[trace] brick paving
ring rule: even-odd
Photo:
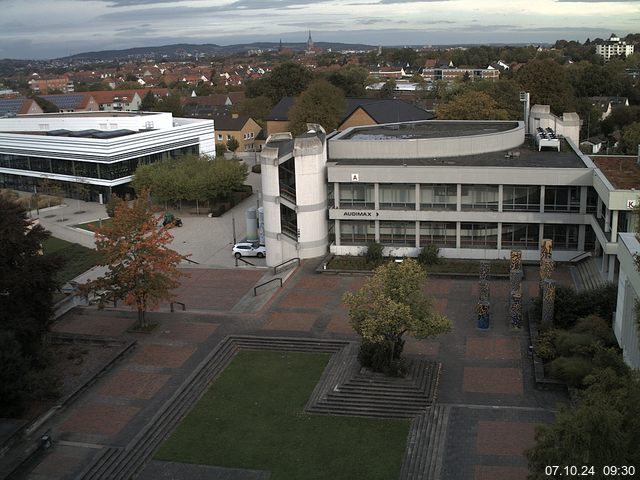
[[[67,432],[91,434],[109,436],[113,436],[120,432],[133,417],[140,411],[139,407],[123,405],[117,405],[90,403],[75,408],[73,412],[60,427],[60,430]]]
[[[59,415],[53,425],[53,437],[124,447],[174,393],[178,387],[225,336],[234,333],[324,337],[344,339],[358,339],[348,324],[348,313],[342,302],[343,292],[357,290],[366,280],[365,276],[319,275],[314,272],[315,263],[309,260],[280,288],[270,293],[272,300],[258,313],[231,313],[231,309],[250,293],[265,271],[251,270],[190,269],[191,274],[178,290],[179,300],[187,303],[187,312],[168,313],[164,305],[158,314],[149,314],[161,324],[150,334],[131,334],[126,331],[135,321],[135,313],[123,310],[87,310],[69,314],[53,327],[58,331],[130,337],[138,341],[137,349],[101,378],[77,401]],[[557,403],[567,401],[562,394],[535,390],[532,379],[526,330],[514,331],[509,328],[506,301],[509,283],[506,279],[490,280],[492,308],[490,331],[477,331],[474,307],[477,297],[477,279],[453,279],[431,276],[425,287],[436,309],[450,318],[455,328],[451,333],[429,340],[406,339],[405,354],[443,363],[437,401],[451,406],[451,415],[444,437],[441,480],[526,479],[526,463],[521,450],[531,445],[535,425],[552,421]],[[99,450],[76,447],[77,458],[57,446],[33,469],[30,480],[72,478],[71,471]],[[525,267],[525,297],[537,291],[537,269]],[[557,277],[566,280],[568,273],[560,272]]]
[[[468,392],[495,394],[521,395],[523,392],[523,380],[521,370],[516,368],[468,367],[464,367],[463,387],[463,391]]]
[[[170,377],[169,375],[156,373],[139,372],[126,370],[119,370],[113,374],[104,382],[100,386],[97,392],[99,395],[121,397],[132,399],[150,399],[155,395]]]

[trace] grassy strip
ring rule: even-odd
[[[161,460],[272,471],[271,480],[343,480],[361,479],[384,480],[398,477],[410,422],[406,420],[309,415],[302,411],[328,360],[329,355],[285,352],[241,351],[156,454],[155,458]]]
[[[62,257],[63,261],[63,267],[57,272],[56,280],[62,284],[69,281],[98,264],[100,258],[98,253],[94,250],[85,247],[75,243],[71,243],[54,237],[50,237],[43,243],[43,251],[45,255],[56,254]]]
[[[105,218],[100,221],[95,221],[74,225],[74,228],[78,228],[91,231],[91,232],[95,232],[97,228],[101,226],[110,225],[113,219],[109,218]]]
[[[446,273],[469,274],[479,274],[479,261],[475,260],[441,259],[436,264],[424,266],[428,273]],[[373,270],[378,264],[367,262],[366,257],[362,256],[334,256],[326,268],[338,270]],[[509,274],[509,261],[505,260],[490,260],[492,274]]]

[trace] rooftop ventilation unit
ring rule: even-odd
[[[554,130],[549,127],[545,129],[541,127],[538,127],[536,133],[536,144],[538,148],[538,151],[540,151],[544,148],[548,148],[548,147],[557,149],[557,151],[560,151],[560,140],[557,136]]]

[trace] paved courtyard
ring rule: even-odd
[[[97,381],[77,400],[55,417],[51,423],[55,446],[32,468],[29,479],[74,479],[106,447],[124,448],[222,339],[232,333],[334,339],[357,339],[348,322],[348,314],[341,300],[344,292],[359,288],[366,277],[315,274],[315,261],[309,261],[288,274],[284,287],[260,294],[260,303],[253,296],[253,286],[265,279],[265,271],[252,269],[190,269],[178,292],[178,299],[187,304],[187,311],[170,313],[165,306],[150,316],[160,324],[152,334],[135,334],[127,331],[135,321],[134,313],[122,308],[99,310],[88,308],[72,311],[55,324],[53,330],[62,332],[132,338],[137,341],[137,347]],[[535,425],[553,420],[558,403],[565,400],[561,394],[536,390],[533,383],[526,331],[512,331],[507,324],[507,280],[492,280],[490,284],[492,308],[491,327],[488,332],[476,330],[474,314],[477,281],[473,279],[432,278],[428,280],[424,290],[433,297],[435,307],[454,322],[452,333],[430,340],[408,339],[405,352],[410,355],[441,362],[442,366],[437,402],[452,407],[445,440],[441,479],[525,479],[527,471],[523,451],[533,444]],[[535,269],[526,269],[525,292],[536,293]],[[560,269],[557,277],[569,282],[569,275]]]

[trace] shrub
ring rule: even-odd
[[[550,375],[554,378],[565,382],[570,386],[576,388],[583,386],[583,379],[592,372],[594,367],[593,362],[586,358],[579,356],[574,356],[572,357],[561,357],[557,358],[550,363],[548,369]]]
[[[358,360],[362,366],[377,372],[382,372],[388,375],[395,376],[401,376],[405,375],[408,369],[405,361],[401,357],[404,345],[404,340],[399,340],[395,345],[393,357],[391,355],[391,342],[386,342],[378,343],[364,342],[361,344],[358,355]]]
[[[617,343],[611,327],[610,323],[604,319],[596,315],[590,315],[586,317],[578,319],[572,331],[576,333],[586,333],[594,336],[601,340],[604,345],[609,346],[616,345]]]
[[[418,262],[423,265],[433,265],[439,262],[439,248],[431,243],[427,245],[423,246],[417,258]]]
[[[260,174],[261,172],[261,164],[256,164],[251,167],[252,172]]]
[[[367,245],[367,249],[366,256],[367,262],[375,264],[377,263],[381,263],[383,259],[383,245],[377,242],[369,242]]]
[[[570,328],[574,326],[578,319],[594,314],[602,318],[610,325],[613,313],[616,307],[617,295],[617,287],[613,284],[605,284],[599,288],[578,293],[573,289],[569,287],[559,285],[556,289],[556,294],[554,310],[554,325],[561,328]],[[541,300],[538,298],[534,300],[534,314],[539,317],[541,310]]]
[[[549,329],[539,335],[537,342],[535,346],[535,352],[541,359],[545,361],[549,361],[557,357],[557,352],[555,344],[558,331],[553,329]]]
[[[586,333],[577,333],[565,331],[558,331],[555,337],[554,345],[558,354],[561,356],[570,356],[574,354],[586,354],[593,353],[595,346],[602,345],[602,343],[596,336]]]

